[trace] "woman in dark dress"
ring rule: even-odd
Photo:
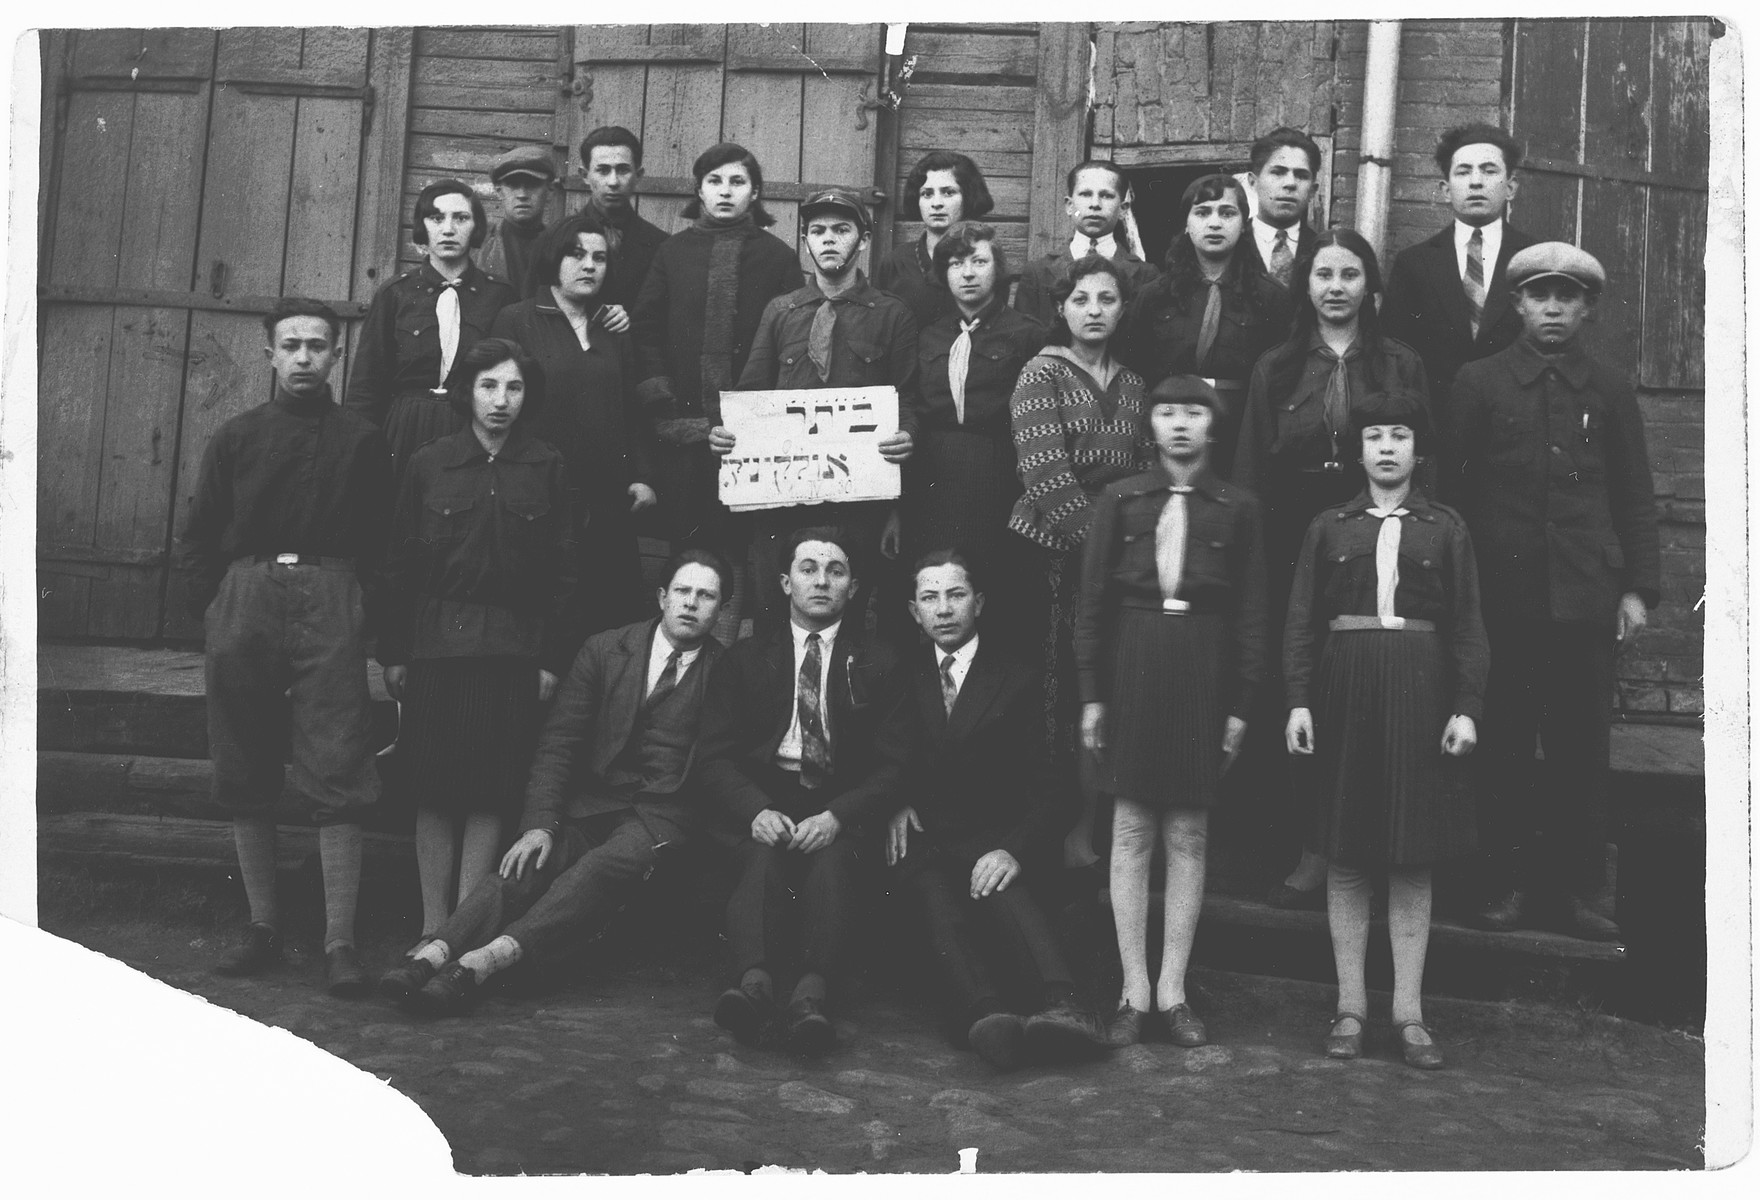
[[[536,296],[503,309],[495,321],[494,335],[517,342],[543,369],[547,402],[533,419],[532,432],[562,452],[573,492],[581,586],[577,591],[578,632],[581,637],[638,620],[650,612],[653,602],[642,583],[634,515],[656,503],[649,430],[635,402],[632,353],[628,335],[606,330],[600,298],[615,265],[605,227],[592,209],[584,209],[546,230],[535,245],[530,268]]]
[[[1480,614],[1476,566],[1466,525],[1459,515],[1413,489],[1413,467],[1431,430],[1420,396],[1396,393],[1371,397],[1352,414],[1351,426],[1369,482],[1363,494],[1314,518],[1300,552],[1284,637],[1288,751],[1314,761],[1312,849],[1327,861],[1327,906],[1339,985],[1337,1015],[1325,1045],[1329,1057],[1356,1058],[1362,1051],[1367,1003],[1365,976],[1372,869],[1387,870],[1388,928],[1393,955],[1393,1030],[1407,1064],[1423,1069],[1440,1068],[1444,1060],[1421,1016],[1421,987],[1430,924],[1432,864],[1468,854],[1474,846],[1474,815],[1463,758],[1474,748],[1488,665],[1488,644]]]
[[[491,337],[462,354],[451,395],[467,426],[417,449],[401,482],[387,561],[386,616],[377,649],[389,694],[403,703],[397,752],[416,800],[416,844],[426,937],[450,915],[456,856],[456,899],[466,896],[495,869],[505,824],[518,816],[541,711],[574,653],[567,615],[574,578],[570,492],[561,455],[525,427],[543,407],[542,376],[534,361],[512,342]]]
[[[1044,325],[1006,306],[1006,264],[991,225],[963,221],[951,227],[934,249],[934,269],[953,299],[955,310],[922,329],[918,339],[920,394],[915,452],[904,468],[901,525],[905,563],[931,551],[959,547],[979,559],[988,579],[984,629],[1007,641],[1021,656],[1032,656],[1042,643],[1044,613],[1035,621],[1027,615],[1036,564],[1029,545],[1006,528],[1014,505],[1021,495],[1009,405],[1021,368],[1046,344]]]
[[[941,239],[960,221],[975,221],[987,215],[995,207],[981,171],[970,157],[953,151],[932,151],[919,160],[906,180],[901,215],[904,219],[922,221],[923,231],[919,237],[881,257],[872,272],[875,286],[896,296],[909,307],[921,330],[951,313],[955,306],[942,269],[935,264],[934,253]],[[999,271],[999,290],[1006,299],[1008,275]]]
[[[415,203],[412,240],[426,251],[427,262],[379,288],[356,336],[353,363],[343,404],[379,426],[389,442],[395,470],[400,477],[416,449],[431,439],[458,431],[466,422],[451,402],[448,389],[455,378],[459,362],[474,343],[489,335],[496,313],[517,298],[509,285],[482,272],[471,262],[471,250],[482,245],[488,226],[481,201],[464,182],[447,178],[425,186]]]
[[[1265,274],[1257,256],[1243,238],[1249,213],[1244,187],[1230,175],[1210,174],[1196,180],[1183,192],[1179,209],[1184,235],[1175,237],[1167,254],[1166,270],[1138,294],[1126,316],[1117,353],[1152,386],[1172,374],[1186,374],[1207,378],[1225,404],[1216,422],[1211,468],[1229,478],[1250,371],[1261,355],[1287,337],[1293,312],[1288,293]]]
[[[1263,677],[1265,658],[1265,579],[1258,505],[1250,493],[1217,477],[1207,466],[1209,436],[1221,400],[1202,379],[1173,375],[1151,392],[1146,424],[1158,450],[1159,468],[1108,486],[1096,503],[1085,551],[1075,642],[1085,748],[1101,757],[1099,788],[1114,799],[1110,892],[1123,975],[1122,1001],[1112,1029],[1115,1045],[1138,1041],[1146,1014],[1156,1012],[1177,1045],[1205,1045],[1207,1030],[1186,999],[1185,976],[1203,898],[1209,811],[1218,804],[1220,776],[1240,749],[1255,689]],[[1145,942],[1152,853],[1158,844],[1165,852],[1164,922],[1160,977],[1151,986]]]
[[[1383,288],[1374,252],[1359,234],[1340,228],[1319,235],[1314,254],[1298,260],[1291,288],[1298,308],[1290,337],[1259,360],[1252,372],[1231,478],[1256,494],[1263,505],[1272,630],[1281,629],[1295,563],[1308,524],[1320,511],[1347,502],[1362,490],[1366,479],[1351,442],[1350,413],[1371,393],[1395,390],[1415,394],[1429,415],[1423,360],[1405,344],[1382,335],[1376,302]],[[1248,752],[1273,778],[1265,789],[1274,811],[1254,816],[1253,826],[1271,837],[1263,844],[1267,870],[1279,870],[1295,851],[1305,809],[1293,801],[1287,776],[1294,767],[1277,754],[1278,747],[1257,740]],[[1324,905],[1325,860],[1304,850],[1294,871],[1273,887],[1268,902],[1280,907],[1318,909]],[[1255,727],[1274,730],[1282,720],[1270,698]],[[1420,467],[1419,485],[1426,483],[1426,470]]]
[[[649,269],[633,317],[639,399],[654,428],[657,484],[668,534],[678,544],[708,545],[735,566],[736,587],[723,605],[720,632],[728,643],[744,613],[743,580],[749,530],[718,499],[719,461],[708,449],[709,430],[721,424],[720,392],[731,389],[743,369],[767,302],[803,285],[797,249],[765,231],[776,222],[762,204],[763,175],[755,156],[738,144],[721,143],[701,153],[692,166],[698,192],[683,212],[694,223],[661,244]]]

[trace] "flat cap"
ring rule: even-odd
[[[493,184],[499,184],[513,176],[524,175],[545,181],[555,180],[557,172],[551,152],[547,147],[525,146],[511,149],[497,158],[490,171],[490,179]]]
[[[802,201],[799,210],[800,219],[804,222],[811,216],[826,212],[838,212],[851,217],[864,232],[871,228],[867,210],[859,197],[854,191],[843,188],[827,188],[814,193]]]
[[[1552,241],[1540,243],[1524,248],[1512,256],[1504,276],[1509,287],[1518,288],[1531,281],[1551,276],[1561,276],[1574,280],[1588,291],[1598,293],[1604,288],[1606,280],[1605,271],[1597,259],[1586,251],[1565,242]]]
[[[1148,395],[1148,408],[1164,403],[1179,404],[1194,404],[1206,406],[1214,413],[1222,413],[1223,407],[1219,393],[1201,378],[1189,375],[1172,375],[1158,382]]]

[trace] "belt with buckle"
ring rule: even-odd
[[[251,561],[258,563],[270,563],[283,566],[347,566],[352,564],[352,560],[333,556],[322,556],[294,553],[279,553],[277,554],[263,554],[252,556]]]
[[[1436,623],[1430,620],[1358,615],[1345,615],[1333,618],[1328,626],[1331,631],[1381,630],[1400,630],[1412,632],[1435,632]]]

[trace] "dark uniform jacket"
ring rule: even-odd
[[[1651,475],[1641,415],[1631,388],[1615,371],[1592,359],[1578,345],[1555,357],[1542,356],[1523,338],[1497,355],[1464,365],[1456,378],[1450,409],[1452,463],[1445,495],[1456,500],[1474,534],[1487,617],[1589,622],[1612,629],[1621,595],[1634,592],[1652,607],[1660,601],[1660,553]]]
[[[1452,509],[1429,500],[1415,489],[1402,504],[1408,514],[1401,518],[1398,576],[1394,600],[1395,616],[1434,623],[1450,650],[1454,667],[1452,712],[1480,721],[1490,651],[1480,612],[1478,578],[1472,544],[1464,520]],[[1298,562],[1283,639],[1283,667],[1288,708],[1311,708],[1311,680],[1331,619],[1343,615],[1374,616],[1378,613],[1377,545],[1383,521],[1367,512],[1373,503],[1367,491],[1348,504],[1323,511],[1310,525]]]
[[[1074,261],[1067,240],[1060,250],[1028,263],[1019,280],[1013,301],[1013,308],[1051,327],[1056,325],[1056,308],[1050,296],[1056,283]],[[1157,269],[1137,256],[1126,247],[1124,234],[1120,231],[1114,234],[1118,247],[1114,260],[1122,269],[1132,291],[1140,291],[1158,275]]]
[[[1266,669],[1266,574],[1259,505],[1252,492],[1224,481],[1207,468],[1197,475],[1187,496],[1187,543],[1178,599],[1188,602],[1196,613],[1221,613],[1229,616],[1231,647],[1224,657],[1223,701],[1231,715],[1246,717]],[[1110,690],[1104,674],[1117,611],[1125,605],[1161,610],[1163,600],[1156,558],[1156,530],[1173,486],[1165,470],[1155,469],[1109,485],[1094,504],[1093,521],[1085,544],[1081,587],[1075,621],[1074,650],[1081,702],[1103,701]]]
[[[660,636],[656,618],[591,635],[582,645],[553,700],[534,755],[519,832],[537,829],[557,830],[565,818],[581,818],[627,806],[628,792],[606,782],[615,762],[628,746],[647,691],[647,673],[653,637]],[[676,685],[699,713],[711,670],[724,651],[720,643],[710,636]],[[695,748],[684,772],[672,783],[675,792],[695,761]]]
[[[957,309],[956,304],[944,281],[935,278],[932,257],[926,248],[926,233],[895,249],[875,265],[873,276],[875,286],[903,301],[910,310],[920,330]],[[998,292],[1006,294],[1006,281],[998,280]]]
[[[512,288],[516,298],[523,299],[533,294],[534,289],[531,277],[532,253],[544,230],[544,225],[529,229],[516,225],[505,217],[499,217],[491,221],[483,244],[473,255],[473,262],[487,275],[505,282]]]
[[[441,359],[436,304],[445,279],[426,261],[420,266],[393,279],[376,292],[357,334],[344,406],[382,427],[393,399],[399,394],[436,389]],[[469,348],[489,333],[497,312],[517,299],[512,287],[471,264],[460,279],[460,338],[448,382],[455,376]]]
[[[376,652],[386,667],[426,658],[507,656],[532,659],[558,675],[566,668],[575,642],[566,617],[576,582],[570,494],[560,453],[516,424],[500,452],[491,459],[470,427],[418,448],[402,479],[387,565],[387,621]]]
[[[1256,306],[1237,292],[1233,279],[1226,276],[1222,286],[1221,318],[1215,339],[1206,358],[1200,363],[1195,355],[1207,298],[1203,284],[1183,296],[1173,295],[1173,276],[1162,275],[1138,294],[1127,309],[1114,351],[1119,359],[1141,374],[1150,387],[1171,375],[1185,374],[1245,382],[1259,357],[1288,336],[1293,310],[1288,292],[1265,275],[1255,276]]]
[[[638,300],[651,264],[660,246],[669,236],[666,232],[642,218],[632,208],[620,223],[602,217],[606,224],[617,233],[617,244],[612,256],[613,262],[602,292],[602,301],[632,310]]]
[[[738,642],[719,662],[709,681],[694,786],[700,788],[707,802],[727,813],[742,838],[759,812],[777,805],[759,781],[776,776],[775,754],[793,719],[796,673],[792,635],[787,625]],[[897,652],[885,642],[864,643],[853,636],[846,621],[833,644],[824,705],[833,772],[816,793],[846,829],[866,817],[896,812],[913,740],[908,692]]]

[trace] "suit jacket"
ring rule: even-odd
[[[750,822],[760,811],[779,806],[761,782],[775,779],[776,750],[791,724],[795,682],[792,636],[787,626],[743,640],[721,658],[709,680],[694,787],[700,788],[706,800],[728,814],[742,837],[748,835]],[[833,644],[826,704],[833,773],[818,790],[828,810],[847,828],[873,813],[893,813],[913,741],[909,709],[897,652],[885,643],[863,644],[844,624]]]
[[[1056,324],[1056,307],[1051,300],[1051,293],[1058,280],[1074,261],[1066,239],[1059,251],[1028,262],[1019,278],[1011,306],[1052,329]],[[1160,275],[1157,268],[1134,255],[1127,246],[1122,231],[1117,236],[1117,250],[1113,257],[1127,279],[1133,292],[1140,291]]]
[[[1448,389],[1462,364],[1493,355],[1513,343],[1522,331],[1522,321],[1511,306],[1503,275],[1513,254],[1538,240],[1505,222],[1498,260],[1487,273],[1487,296],[1479,332],[1475,337],[1454,244],[1454,222],[1433,236],[1400,252],[1394,260],[1381,313],[1385,333],[1412,346],[1424,361],[1432,400],[1440,415],[1446,412]]]
[[[910,653],[910,689],[917,722],[918,749],[900,798],[914,807],[924,827],[921,838],[952,855],[972,861],[996,849],[1005,849],[1021,864],[1044,859],[1056,815],[1047,781],[1040,674],[1011,657],[992,637],[981,639],[950,715],[944,708],[940,685],[940,649],[919,646]]]
[[[629,742],[646,691],[649,651],[659,623],[657,618],[594,634],[583,644],[556,695],[539,738],[528,783],[520,831],[557,828],[564,817],[580,818],[628,806],[629,793],[609,785],[605,774]],[[677,685],[700,707],[714,663],[723,655],[722,645],[711,636]],[[700,735],[680,779],[687,778],[703,743]]]

